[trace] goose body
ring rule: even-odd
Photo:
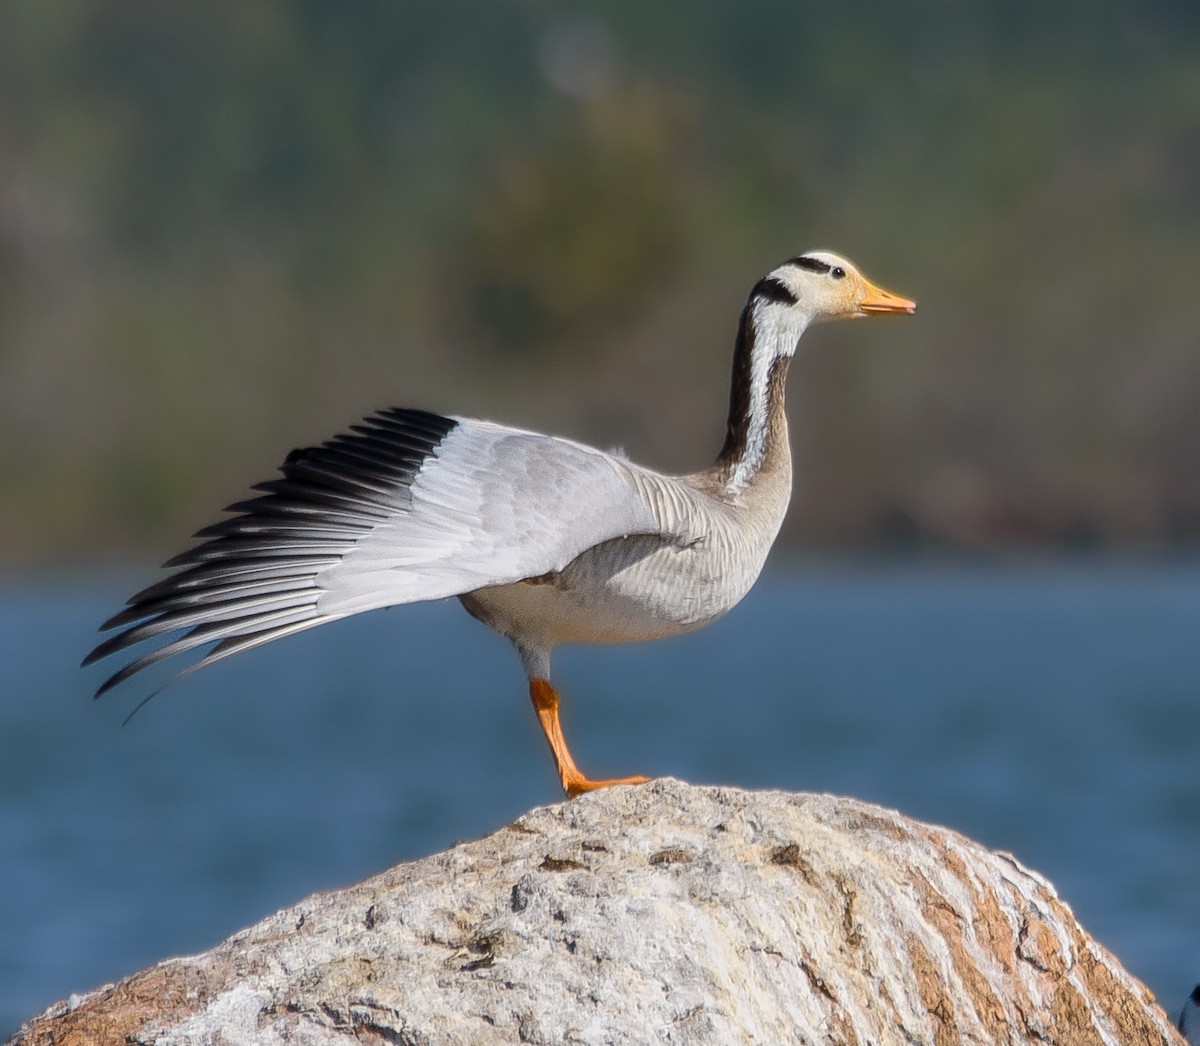
[[[622,527],[579,551],[560,566],[514,583],[484,587],[461,596],[469,612],[519,644],[527,656],[565,642],[628,642],[664,638],[697,629],[722,616],[740,600],[754,583],[783,519],[790,491],[790,469],[779,468],[772,482],[761,482],[736,502],[725,498],[701,476],[674,477],[662,475],[606,454],[606,463],[620,480],[620,487],[599,502],[592,491],[585,504],[608,505],[603,514],[620,507],[611,520],[624,519]],[[784,466],[788,457],[786,442],[781,447]]]
[[[850,263],[828,252],[809,252],[779,266],[754,286],[738,325],[725,445],[709,469],[671,477],[577,442],[474,419],[403,409],[383,410],[320,446],[292,451],[280,468],[283,477],[257,485],[258,496],[229,507],[235,515],[196,534],[202,542],[166,564],[175,572],[129,599],[128,606],[101,627],[121,630],[92,650],[84,664],[144,642],[154,645],[105,680],[97,696],[154,662],[207,647],[187,672],[277,638],[367,610],[457,595],[469,613],[512,640],[527,673],[530,693],[568,796],[609,784],[645,779],[589,780],[574,766],[558,720],[559,695],[550,683],[551,651],[562,642],[615,643],[663,638],[700,628],[729,611],[754,584],[783,520],[792,490],[783,387],[789,362],[807,325],[825,319],[915,311],[914,303],[871,285]]]

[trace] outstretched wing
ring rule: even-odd
[[[292,451],[281,467],[282,477],[254,486],[262,494],[229,507],[236,515],[197,533],[204,541],[165,564],[175,572],[137,594],[102,629],[123,629],[90,652],[84,665],[139,643],[155,639],[159,644],[113,674],[97,691],[98,696],[150,664],[210,644],[216,644],[188,672],[264,642],[366,610],[458,594],[559,570],[593,544],[624,535],[659,532],[661,526],[637,489],[632,465],[575,442],[470,419],[450,418],[415,410],[391,409],[377,413],[320,446]]]

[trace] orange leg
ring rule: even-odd
[[[535,678],[530,680],[530,695],[540,723],[553,754],[565,794],[570,799],[586,792],[615,785],[645,783],[650,778],[639,776],[600,780],[590,780],[577,768],[571,756],[561,729],[558,712],[560,700],[558,693],[547,679]]]

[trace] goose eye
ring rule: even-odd
[[[844,269],[839,266],[834,266],[830,273],[832,279],[839,280],[845,277],[846,273]]]

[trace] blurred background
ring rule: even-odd
[[[956,827],[1048,873],[1083,921],[1173,1008],[1200,976],[1200,788],[1196,758],[1200,522],[1200,10],[1191,0],[807,5],[779,2],[445,4],[15,0],[0,6],[0,636],[0,923],[0,1032],[48,1001],[180,950],[198,949],[303,894],[485,830],[556,794],[513,658],[452,608],[410,608],[260,651],[196,677],[119,731],[133,700],[86,706],[100,675],[75,669],[100,622],[196,529],[274,469],[289,448],[321,440],[372,409],[395,404],[477,415],[613,446],[668,472],[704,466],[721,445],[733,327],[751,284],[782,259],[816,246],[846,254],[882,285],[920,301],[916,318],[824,327],[807,336],[788,388],[798,490],[764,592],[699,642],[565,655],[583,717],[590,690],[596,772],[664,772],[746,786],[839,789]],[[733,756],[728,692],[762,679],[758,727]],[[468,755],[488,767],[483,800],[455,766]],[[649,678],[656,682],[653,738],[636,731]]]
[[[921,300],[920,321],[822,331],[807,346],[789,392],[804,486],[785,536],[791,548],[848,550],[908,543],[1111,547],[1195,540],[1200,531],[1200,327],[1195,216],[1200,205],[1200,17],[1193,3],[824,4],[609,3],[583,7],[545,3],[430,5],[65,0],[5,4],[0,19],[0,538],[11,568],[165,550],[295,443],[317,439],[371,409],[396,402],[484,415],[598,441],[620,440],[640,460],[679,471],[707,463],[720,442],[730,345],[738,311],[754,279],[782,259],[816,246],[847,254],[878,282]]]

